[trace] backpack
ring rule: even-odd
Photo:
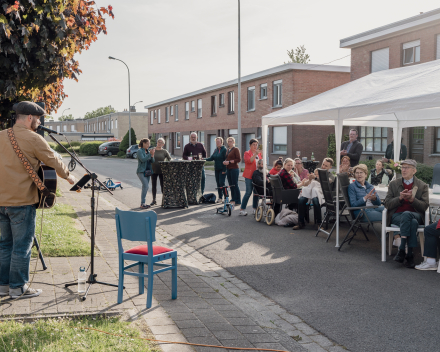
[[[206,194],[201,197],[200,200],[201,203],[215,203],[216,199],[216,198],[215,194],[211,193],[207,194]]]

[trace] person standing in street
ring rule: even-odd
[[[215,163],[214,167],[215,171],[215,177],[218,190],[218,194],[219,198],[217,199],[217,203],[223,202],[222,198],[223,198],[224,191],[221,187],[225,186],[226,171],[227,169],[225,164],[224,166],[224,162],[226,158],[226,148],[223,144],[223,137],[218,137],[215,139],[216,143],[216,148],[210,158],[207,158],[206,161],[214,161]]]
[[[150,150],[148,149],[150,145],[150,140],[147,138],[143,138],[139,143],[139,150],[137,155],[138,165],[136,173],[141,182],[142,186],[141,197],[141,203],[140,207],[143,209],[147,209],[151,206],[146,204],[146,197],[149,186],[150,179],[153,173],[152,168],[152,163],[154,163],[154,158],[155,150],[154,148]]]
[[[341,144],[341,153],[340,151],[341,156],[339,157],[348,156],[350,159],[350,166],[353,167],[359,164],[359,161],[363,151],[363,145],[357,140],[358,136],[358,134],[357,130],[353,129],[351,129],[349,133],[349,141],[346,141]]]
[[[227,142],[228,146],[226,154],[226,159],[223,163],[227,168],[227,177],[229,186],[231,186],[230,191],[231,195],[231,199],[232,211],[236,205],[241,205],[241,195],[238,183],[239,175],[239,163],[241,162],[241,158],[239,149],[235,145],[235,141],[234,137],[228,137]]]
[[[0,173],[1,177],[0,188],[0,296],[9,296],[13,298],[29,298],[39,296],[43,290],[31,288],[28,284],[29,280],[29,267],[32,247],[35,235],[36,217],[36,209],[39,204],[39,192],[35,183],[17,155],[11,143],[8,133],[13,132],[17,144],[22,154],[37,173],[42,163],[54,169],[60,177],[67,180],[70,184],[74,184],[75,180],[61,160],[57,158],[44,138],[35,132],[40,124],[40,116],[45,115],[46,111],[35,103],[27,101],[23,101],[13,106],[16,113],[16,122],[11,131],[6,130],[0,131],[0,148],[2,155],[0,159]]]
[[[190,142],[184,146],[184,150],[182,156],[183,160],[188,160],[188,157],[192,154],[194,159],[195,158],[200,159],[199,155],[201,154],[202,155],[202,159],[206,158],[207,154],[204,145],[201,143],[197,142],[197,133],[193,132],[192,132],[190,136]],[[201,187],[201,191],[202,195],[204,193],[205,185],[205,170],[203,166],[202,171]]]
[[[246,191],[242,201],[241,207],[240,216],[246,216],[247,214],[246,209],[249,199],[252,194],[253,190],[252,180],[252,176],[254,172],[257,168],[257,163],[259,159],[262,159],[262,155],[259,152],[258,147],[259,143],[257,139],[252,139],[249,141],[250,149],[244,153],[245,171],[244,169],[243,176],[245,179]],[[258,204],[258,197],[253,197],[253,214],[255,214]]]
[[[168,151],[164,148],[165,142],[163,138],[159,138],[157,141],[157,145],[154,152],[154,161],[152,164],[153,175],[151,176],[152,184],[152,192],[153,200],[150,205],[152,206],[157,204],[156,200],[157,186],[157,178],[159,178],[161,190],[163,194],[163,176],[160,163],[166,160],[170,162],[171,157]]]

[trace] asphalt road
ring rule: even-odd
[[[272,299],[292,313],[299,316],[315,329],[352,351],[440,351],[438,333],[440,301],[437,297],[440,291],[440,276],[435,271],[422,272],[405,268],[389,258],[385,264],[380,261],[380,243],[370,231],[368,243],[363,236],[357,236],[350,245],[345,245],[339,253],[336,248],[334,234],[328,244],[323,235],[315,238],[313,230],[301,230],[293,233],[291,229],[258,223],[251,216],[239,217],[237,209],[231,217],[215,214],[215,205],[199,205],[184,209],[164,209],[154,207],[158,214],[159,224],[164,229],[201,252],[259,291]],[[133,209],[140,206],[140,183],[135,174],[138,161],[103,157],[89,157],[83,159],[85,164],[102,177],[110,177],[123,183],[124,189],[115,191],[113,196]],[[207,176],[206,192],[214,192],[215,181],[213,176]],[[77,177],[84,174],[77,169],[74,173]],[[150,190],[147,196],[147,203],[151,202]],[[243,195],[244,185],[241,181],[241,190]],[[343,225],[342,232],[347,231],[347,227]],[[422,261],[418,253],[417,261]],[[251,212],[250,204],[247,212]]]

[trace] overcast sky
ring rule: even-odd
[[[83,117],[85,113],[103,106],[112,105],[118,112],[128,108],[128,77],[126,67],[120,62],[109,60],[107,56],[113,56],[124,61],[130,67],[131,79],[131,102],[144,101],[135,105],[138,112],[144,110],[145,105],[237,78],[237,0],[96,0],[98,6],[112,5],[115,19],[106,19],[108,35],[101,34],[91,48],[76,57],[83,72],[79,77],[79,82],[65,79],[65,91],[68,96],[59,110],[53,116],[61,116],[64,110],[70,108],[65,114],[71,113],[75,118]],[[350,54],[350,49],[339,49],[339,40],[368,30],[435,9],[439,6],[438,0],[412,1],[405,2],[404,7],[401,0],[372,0],[368,1],[338,0],[331,1],[325,0],[304,1],[290,0],[241,0],[241,30],[242,76],[283,64],[288,58],[286,51],[301,45],[305,46],[313,64],[327,63]],[[336,65],[350,65],[350,57],[332,63]]]

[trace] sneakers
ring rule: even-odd
[[[223,201],[220,197],[219,199],[217,199],[216,203],[223,203]]]
[[[147,209],[151,207],[150,205],[142,204],[141,203],[140,208],[145,209]]]
[[[248,213],[244,210],[241,210],[239,214],[239,216],[246,216],[247,214]]]
[[[435,264],[430,264],[426,261],[425,261],[420,264],[416,266],[415,265],[415,269],[420,270],[431,270],[436,271],[438,268],[438,262],[434,263]]]
[[[0,296],[8,296],[9,294],[9,285],[0,285]]]
[[[12,299],[23,298],[28,298],[35,297],[39,296],[42,292],[42,290],[40,289],[36,289],[30,288],[26,283],[24,286],[19,288],[9,289],[9,295],[10,295]]]
[[[155,199],[153,199],[154,200],[150,203],[150,207],[151,206],[157,205],[157,203]]]

